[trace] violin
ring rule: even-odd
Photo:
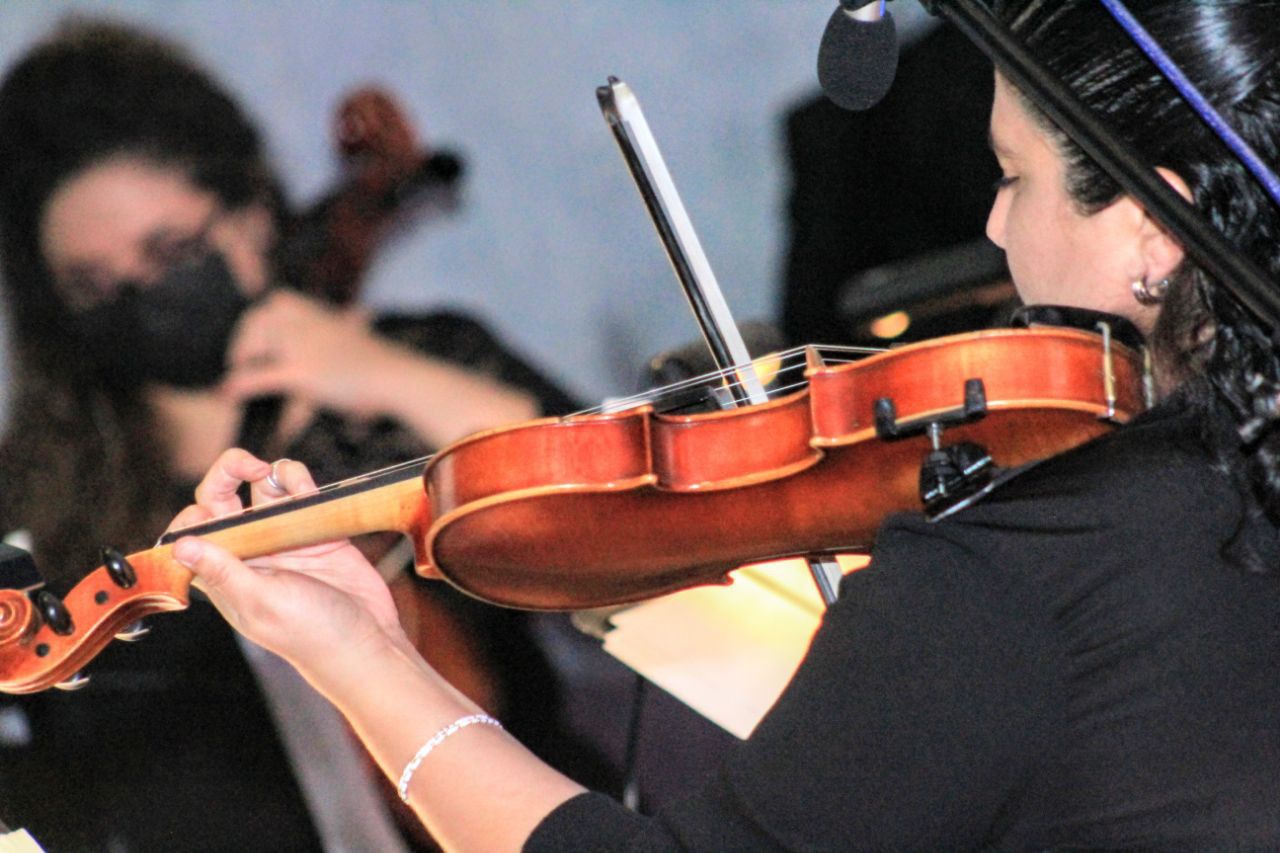
[[[596,411],[488,430],[450,445],[434,455],[165,535],[154,548],[125,556],[113,551],[60,602],[46,590],[0,589],[0,692],[35,692],[69,680],[120,632],[147,615],[187,607],[191,573],[171,556],[178,536],[201,535],[245,559],[370,532],[396,531],[413,542],[417,571],[496,604],[537,610],[578,609],[630,602],[694,585],[729,582],[734,567],[795,555],[867,551],[886,514],[925,509],[918,481],[921,459],[947,448],[980,447],[993,468],[1010,468],[1062,452],[1131,419],[1145,407],[1143,357],[1106,333],[1039,326],[968,333],[873,354],[807,347],[752,362],[751,369],[768,394],[766,402],[718,411],[690,411],[733,391],[744,370],[722,371]]]

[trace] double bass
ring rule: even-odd
[[[287,223],[277,255],[283,278],[301,291],[336,305],[347,305],[356,298],[373,255],[389,235],[410,218],[420,219],[456,208],[464,166],[461,156],[449,150],[429,147],[421,139],[401,107],[387,91],[374,87],[363,87],[346,94],[334,114],[332,133],[334,146],[345,176],[339,185]]]

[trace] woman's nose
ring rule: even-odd
[[[1004,240],[1007,217],[1007,203],[1002,192],[995,199],[989,213],[986,225],[986,236],[1001,249],[1006,248]]]

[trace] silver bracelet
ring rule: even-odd
[[[407,764],[399,781],[398,788],[399,798],[408,803],[408,787],[414,773],[423,760],[438,746],[455,733],[468,726],[475,724],[484,724],[503,729],[501,723],[496,719],[486,714],[473,714],[458,719],[436,732],[423,744]]]

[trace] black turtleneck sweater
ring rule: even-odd
[[[802,668],[770,714],[695,796],[643,818],[596,794],[580,795],[551,814],[530,839],[528,850],[692,850],[1197,849],[1275,849],[1280,846],[1280,537],[1268,523],[1246,525],[1245,540],[1275,573],[1252,573],[1223,555],[1242,520],[1242,500],[1202,444],[1200,418],[1186,406],[1167,404],[1112,434],[1024,471],[977,505],[936,524],[911,515],[892,518],[880,532],[871,566],[844,579],[840,600],[828,613]]]

